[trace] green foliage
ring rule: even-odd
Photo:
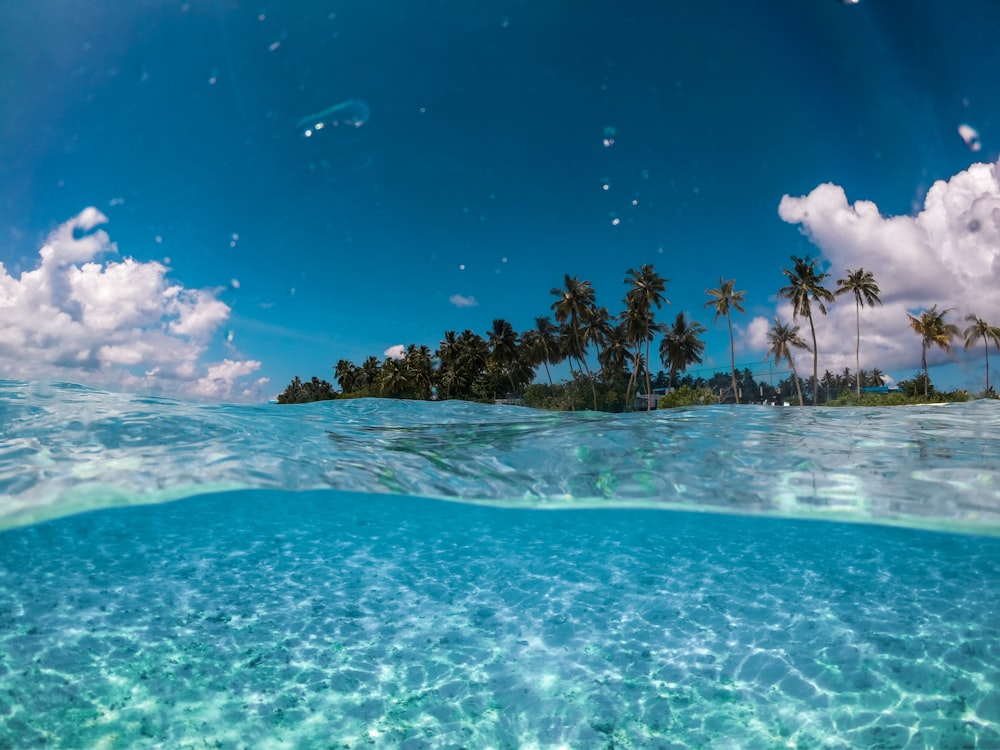
[[[864,393],[858,398],[854,392],[846,392],[836,399],[826,403],[830,406],[857,406],[866,407],[897,406],[965,402],[972,399],[969,393],[964,390],[943,393],[931,392],[927,397],[923,397],[923,381],[914,382],[910,381],[901,381],[900,386],[906,385],[906,389],[884,393]]]
[[[911,397],[919,395],[933,396],[935,393],[935,389],[926,372],[918,372],[912,380],[904,380],[899,382],[899,388],[906,396]]]
[[[288,386],[283,393],[278,396],[277,400],[279,404],[294,404],[336,399],[338,396],[329,382],[313,377],[310,381],[303,383],[297,375]]]
[[[718,403],[718,398],[708,387],[693,388],[688,385],[684,385],[660,398],[657,407],[659,409],[712,404]]]
[[[586,375],[577,374],[573,380],[551,385],[538,383],[527,386],[523,391],[522,400],[525,406],[540,409],[560,411],[583,411],[592,409],[595,391],[598,410],[615,413],[624,411],[627,384],[620,381],[610,384],[589,381]]]

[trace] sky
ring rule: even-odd
[[[818,257],[830,284],[860,266],[876,275],[884,305],[862,311],[862,368],[878,367],[896,381],[913,377],[920,366],[920,342],[906,319],[937,303],[961,329],[969,312],[1000,326],[1000,44],[1000,4],[992,0],[747,0],[736,2],[461,0],[256,0],[137,0],[127,3],[38,0],[0,6],[0,377],[53,379],[185,398],[257,402],[276,396],[294,376],[330,379],[337,360],[383,356],[413,342],[435,348],[446,330],[485,332],[499,316],[523,332],[549,310],[566,273],[592,282],[600,305],[621,310],[626,270],[650,262],[668,282],[662,322],[683,311],[708,328],[703,376],[729,365],[728,329],[705,308],[706,290],[731,277],[746,294],[746,314],[734,316],[737,364],[768,378],[766,331],[772,319],[791,320],[791,309],[776,296],[793,255]],[[820,371],[854,367],[856,310],[845,296],[816,320]],[[952,354],[930,352],[931,380],[940,388],[983,389],[982,345],[966,353],[959,342]]]

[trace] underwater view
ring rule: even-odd
[[[77,386],[6,381],[0,402],[0,667],[0,747],[355,748],[990,748],[1000,746],[1000,409],[996,401],[895,408],[698,407],[622,415],[542,412],[519,407],[365,399],[293,406],[224,406],[116,395]]]
[[[1000,4],[995,0],[747,0],[732,2],[553,0],[35,0],[0,3],[0,750],[182,749],[671,750],[1000,750],[1000,294]]]

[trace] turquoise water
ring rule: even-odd
[[[108,394],[77,386],[0,383],[0,651],[0,747],[769,748],[1000,748],[1000,429],[997,403],[864,410],[709,408],[645,415],[558,415],[477,405],[361,402],[284,407],[211,406]]]

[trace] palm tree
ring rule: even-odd
[[[965,319],[971,324],[964,330],[965,349],[971,347],[981,338],[984,342],[984,353],[986,365],[986,386],[985,393],[990,394],[988,345],[991,340],[995,346],[1000,349],[1000,327],[990,325],[985,321],[973,314],[968,314]]]
[[[559,344],[558,329],[547,316],[540,316],[535,318],[535,328],[524,332],[521,337],[521,345],[532,367],[542,364],[545,368],[550,387],[555,387],[549,369],[549,364],[558,364],[564,358]]]
[[[619,324],[609,330],[605,337],[604,345],[598,359],[601,366],[600,376],[602,383],[607,385],[625,379],[630,353],[628,349],[628,342],[624,324]]]
[[[572,277],[566,273],[564,281],[565,289],[552,288],[550,292],[558,298],[551,306],[556,321],[561,324],[568,322],[567,333],[569,339],[566,350],[568,356],[577,358],[582,365],[590,382],[593,399],[593,409],[597,410],[597,397],[592,375],[586,360],[586,352],[582,337],[582,326],[592,314],[595,303],[595,293],[589,281],[580,281],[578,277]]]
[[[382,394],[394,397],[399,397],[409,384],[406,370],[403,361],[392,358],[387,358],[383,364],[380,371],[377,384]]]
[[[792,303],[794,319],[803,314],[809,321],[812,338],[814,367],[813,368],[813,380],[818,383],[818,354],[814,323],[811,308],[811,302],[815,302],[821,313],[826,314],[825,303],[832,303],[835,299],[833,294],[822,285],[822,281],[829,277],[829,273],[817,273],[815,266],[819,259],[811,259],[808,255],[804,258],[792,256],[794,267],[790,270],[784,267],[783,272],[789,279],[789,284],[778,291],[779,297],[789,299]],[[818,405],[818,388],[813,389],[813,406]]]
[[[335,367],[335,378],[340,386],[342,393],[348,393],[356,390],[356,384],[358,369],[350,360],[344,359],[340,359]]]
[[[643,343],[650,332],[651,327],[655,325],[650,312],[637,306],[627,306],[620,314],[620,331],[623,336],[623,344],[630,353],[632,361],[632,367],[626,390],[626,409],[632,411],[637,378],[640,371],[648,371],[643,355]]]
[[[660,357],[662,362],[669,370],[669,378],[668,383],[672,387],[677,371],[684,372],[691,364],[702,363],[702,357],[705,347],[705,343],[699,339],[699,335],[705,333],[707,329],[696,321],[688,321],[682,310],[677,316],[673,324],[668,327],[660,344]]]
[[[921,336],[922,352],[922,367],[924,374],[924,397],[928,398],[929,377],[926,358],[927,349],[931,345],[935,345],[947,352],[951,353],[951,340],[959,335],[959,330],[957,325],[945,322],[944,317],[952,308],[938,311],[936,303],[928,310],[924,312],[918,317],[908,313],[909,323],[914,332]]]
[[[457,333],[452,330],[447,330],[438,347],[436,357],[441,362],[436,378],[444,389],[444,399],[450,398],[452,387],[457,384],[458,376],[457,368],[458,354]]]
[[[706,289],[706,294],[713,298],[704,304],[704,307],[715,307],[715,322],[722,314],[726,317],[729,329],[731,347],[731,363],[732,385],[735,401],[739,405],[739,391],[737,385],[735,364],[734,341],[731,318],[731,310],[735,309],[739,312],[746,312],[742,306],[745,298],[746,291],[735,291],[735,279],[724,280],[720,275],[719,281],[720,285],[718,289]]]
[[[807,344],[799,335],[799,326],[781,323],[778,318],[774,318],[774,323],[767,335],[769,346],[768,354],[774,356],[775,364],[779,365],[782,360],[787,361],[792,371],[793,379],[796,389],[800,406],[804,405],[800,381],[796,371],[792,354],[792,347],[810,350]]]
[[[837,288],[834,293],[835,297],[852,291],[856,304],[856,324],[857,332],[856,355],[857,381],[856,395],[860,400],[861,378],[860,355],[860,308],[867,305],[872,307],[877,304],[881,304],[879,287],[872,273],[860,267],[856,270],[847,269],[847,277],[837,280]]]
[[[427,346],[410,344],[407,348],[403,362],[408,384],[411,388],[415,397],[425,400],[430,399],[433,374],[433,366],[431,352]]]
[[[364,361],[361,366],[356,383],[361,387],[366,387],[373,388],[377,387],[379,378],[381,373],[381,365],[378,359],[374,356],[369,356]]]
[[[493,319],[492,328],[488,333],[487,342],[489,349],[488,363],[501,375],[509,378],[512,394],[517,391],[513,375],[513,366],[520,357],[518,337],[511,324],[503,319]]]
[[[485,370],[489,354],[489,349],[487,343],[480,335],[466,328],[456,339],[456,374],[454,380],[454,384],[460,387],[462,395],[467,398],[473,395],[473,389],[477,382],[481,380]]]
[[[626,309],[635,311],[634,319],[641,323],[630,331],[640,337],[635,340],[637,346],[645,347],[646,377],[647,411],[651,410],[651,390],[649,360],[649,352],[652,340],[659,329],[654,319],[653,307],[660,309],[664,303],[671,304],[664,296],[667,280],[656,273],[652,264],[643,264],[638,270],[630,269],[626,272],[625,284],[632,284],[625,297]],[[639,311],[645,315],[638,315]]]

